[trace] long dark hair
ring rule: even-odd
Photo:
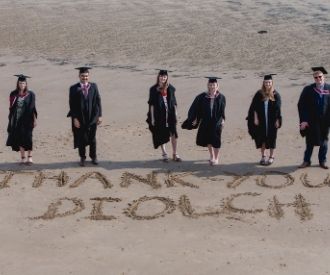
[[[26,84],[26,86],[23,92],[23,93],[27,93],[28,89],[27,81],[25,80],[26,81],[17,80],[16,89],[16,90],[18,94],[20,90],[19,86],[19,82],[25,82]]]

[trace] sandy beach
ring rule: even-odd
[[[103,0],[89,1],[14,1],[0,0],[0,75],[2,99],[0,103],[0,244],[0,274],[41,274],[231,274],[330,274],[328,234],[330,230],[329,197],[330,173],[319,168],[315,149],[312,166],[302,170],[297,168],[302,161],[305,144],[299,134],[297,104],[302,88],[313,81],[310,66],[324,65],[329,71],[330,4],[326,0],[308,1],[199,1],[146,0],[136,1]],[[78,167],[78,151],[73,149],[71,123],[68,117],[68,88],[79,80],[75,67],[86,64],[93,65],[90,80],[97,83],[102,97],[103,121],[97,132],[99,166]],[[169,77],[176,90],[178,113],[179,154],[185,161],[162,163],[160,150],[154,150],[146,122],[148,90],[155,82],[158,67],[172,70]],[[207,149],[195,145],[196,131],[182,130],[180,126],[186,117],[189,106],[197,94],[206,90],[206,75],[220,76],[220,90],[227,98],[226,116],[219,166],[209,167]],[[248,134],[245,118],[253,95],[260,87],[263,73],[276,73],[274,82],[282,98],[283,127],[279,130],[275,160],[271,167],[258,166],[260,155]],[[8,95],[15,88],[17,72],[32,76],[27,84],[37,94],[38,124],[34,132],[34,166],[20,166],[18,153],[5,146],[7,135]]]

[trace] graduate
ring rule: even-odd
[[[18,75],[14,75],[18,78],[17,79],[16,89],[10,93],[9,100],[9,121],[7,129],[8,135],[6,145],[11,146],[13,151],[20,151],[21,159],[20,164],[33,165],[32,153],[33,145],[32,136],[33,130],[37,124],[37,112],[35,102],[35,96],[34,92],[28,89],[27,78],[31,77],[21,74]]]
[[[330,122],[330,85],[325,82],[325,75],[328,73],[324,67],[312,67],[314,83],[304,87],[303,91],[301,93],[298,103],[298,108],[300,123],[300,132],[303,137],[305,137],[306,145],[303,162],[298,168],[305,168],[311,165],[311,158],[314,146],[319,146],[318,157],[320,167],[324,169],[328,169],[328,165],[326,164],[327,158],[326,158],[328,147],[328,137]]]
[[[160,146],[162,153],[162,160],[168,163],[169,159],[166,149],[166,145],[171,139],[172,151],[172,160],[180,163],[182,160],[177,152],[177,141],[178,137],[176,125],[177,125],[177,103],[175,95],[175,87],[169,83],[168,72],[169,71],[161,69],[157,75],[156,84],[151,87],[149,91],[149,97],[148,101],[149,107],[147,122],[149,126],[149,130],[151,131],[154,148],[156,149]]]
[[[219,152],[221,145],[221,135],[225,120],[225,114],[226,100],[224,95],[219,90],[218,81],[219,77],[207,77],[208,81],[207,86],[207,91],[199,94],[193,102],[188,112],[188,119],[182,123],[182,128],[190,130],[191,129],[198,128],[196,140],[196,145],[204,147],[208,147],[209,153],[210,154],[209,163],[211,166],[219,164]]]
[[[69,104],[70,110],[67,116],[72,118],[72,128],[74,139],[74,148],[78,148],[80,159],[79,166],[85,166],[86,154],[86,146],[89,146],[89,155],[94,165],[98,165],[98,162],[96,148],[96,135],[97,127],[102,121],[102,111],[100,95],[96,83],[89,82],[89,71],[92,67],[80,67],[76,68],[79,72],[79,82],[71,86],[69,92]]]
[[[277,131],[282,126],[281,105],[281,98],[279,93],[274,87],[273,77],[272,76],[276,74],[269,74],[264,76],[264,77],[261,89],[256,92],[253,98],[249,108],[247,120],[248,120],[248,127],[249,133],[254,140],[257,149],[260,149],[261,155],[260,165],[271,165],[274,161],[274,151],[276,147]],[[266,157],[266,149],[269,149],[269,155]]]

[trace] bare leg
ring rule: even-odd
[[[172,134],[170,138],[172,145],[173,155],[176,155],[177,153],[177,138],[173,135]]]
[[[261,149],[261,156],[264,157],[265,156],[265,152],[266,148],[265,149],[265,145],[263,142]]]
[[[25,162],[25,151],[23,147],[19,147],[20,151],[21,158],[21,162],[19,163],[24,164]]]
[[[212,145],[208,144],[208,148],[210,156],[210,160],[209,158],[210,164],[214,161],[214,153]]]
[[[271,148],[270,151],[270,155],[268,161],[268,165],[271,165],[274,161],[274,149]]]
[[[163,144],[160,146],[162,151],[162,155],[163,155],[167,154],[166,149],[166,144]]]
[[[219,160],[219,153],[220,149],[218,148],[213,148],[214,154],[214,164],[218,164]]]
[[[259,163],[261,164],[259,165],[264,165],[268,164],[266,162],[265,149],[266,151],[265,144],[262,144],[262,146],[260,150],[261,152],[261,159]]]
[[[176,139],[175,135],[171,135],[171,139],[170,137],[172,145],[173,156],[173,160],[177,162],[181,162],[182,160],[178,154],[177,153],[177,137]]]
[[[22,160],[23,159],[25,158],[25,151],[23,147],[19,147],[21,156]]]
[[[29,150],[28,153],[28,158],[27,162],[30,166],[33,162],[32,155],[32,150]]]
[[[163,144],[159,147],[161,147],[162,153],[162,158],[164,162],[168,162],[169,158],[168,160],[168,156],[166,150],[166,144]]]

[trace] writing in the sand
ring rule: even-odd
[[[267,213],[269,217],[279,219],[284,217],[284,210],[289,208],[293,209],[298,218],[304,221],[312,219],[313,215],[311,205],[301,193],[295,194],[290,202],[281,202],[276,194],[269,198],[263,207],[247,206],[237,206],[244,200],[252,201],[263,194],[255,192],[242,192],[228,195],[223,195],[220,208],[207,207],[205,211],[197,211],[194,204],[186,194],[181,194],[176,200],[161,196],[144,196],[131,201],[123,206],[122,212],[126,217],[137,220],[152,220],[169,215],[177,211],[187,218],[199,218],[207,216],[216,217],[223,217],[230,219],[241,220],[244,214],[252,214]],[[15,171],[1,171],[0,189],[10,188],[15,176],[22,177],[27,180],[26,174],[31,176],[31,188],[38,188],[51,181],[55,182],[58,188],[68,187],[77,188],[88,181],[99,182],[104,190],[115,187],[106,175],[97,171],[91,171],[79,176],[72,181],[70,177],[64,170],[57,173],[39,171],[35,172]],[[120,178],[120,188],[127,188],[133,184],[142,184],[152,189],[159,189],[163,187],[170,188],[178,186],[189,188],[199,189],[201,185],[191,182],[191,177],[194,177],[193,173],[188,172],[176,173],[169,171],[165,173],[151,172],[145,175],[140,175],[125,171]],[[245,174],[239,175],[226,172],[224,178],[207,177],[202,181],[220,182],[230,189],[235,189],[254,177],[255,184],[263,188],[282,189],[295,184],[295,178],[290,174],[277,171],[273,171],[260,175]],[[47,208],[41,215],[29,218],[48,220],[63,217],[81,215],[86,209],[86,200],[75,197],[60,197],[50,202]],[[92,220],[113,220],[119,217],[112,214],[109,205],[122,204],[122,199],[106,196],[101,197],[93,197],[88,200],[92,205],[88,215],[83,217]],[[321,182],[313,185],[307,173],[302,173],[299,178],[301,185],[307,188],[317,188],[330,187],[330,175],[326,176]],[[150,209],[147,213],[140,210],[146,208]],[[277,177],[277,181],[272,181],[272,177]],[[229,178],[227,182],[222,182],[225,178]]]

